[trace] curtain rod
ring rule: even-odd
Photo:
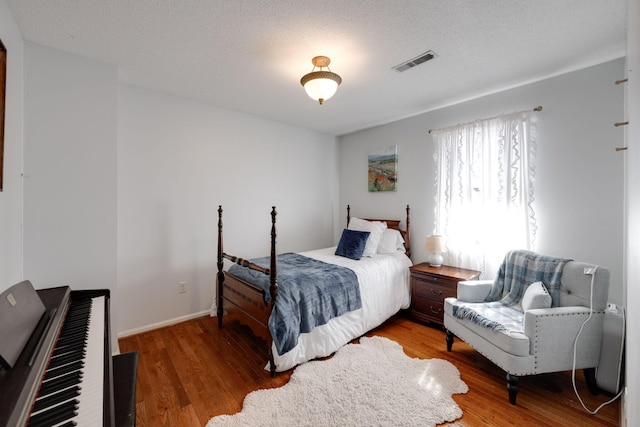
[[[541,106],[537,106],[532,109],[533,112],[539,112],[543,110],[543,107]],[[481,119],[484,120],[491,120],[499,117],[501,116],[497,116],[486,119]],[[439,130],[441,130],[449,128],[450,127],[446,127],[444,128],[436,129],[436,131]],[[433,129],[429,129],[428,133],[430,134],[434,131]],[[523,112],[528,111],[530,110],[526,110],[524,111],[520,111]]]

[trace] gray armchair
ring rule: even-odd
[[[608,301],[609,272],[606,268],[580,262],[549,257],[526,251],[512,251],[507,254],[495,280],[486,280],[459,282],[457,298],[447,298],[445,302],[444,325],[446,329],[447,351],[451,351],[455,335],[507,372],[507,386],[510,404],[515,404],[518,387],[518,377],[536,374],[572,370],[574,366],[574,344],[579,333],[576,352],[575,369],[583,369],[590,391],[595,392],[595,368],[598,364],[603,326],[604,312]]]

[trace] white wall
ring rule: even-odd
[[[622,304],[623,202],[623,156],[613,149],[623,143],[623,130],[612,125],[623,117],[623,89],[612,82],[624,76],[624,61],[621,59],[434,111],[393,123],[340,137],[340,204],[351,203],[355,215],[370,215],[403,218],[403,206],[410,203],[412,210],[413,262],[425,262],[424,239],[434,228],[434,146],[428,130],[535,107],[540,104],[544,108],[538,117],[538,147],[535,209],[538,220],[537,250],[542,253],[600,264],[611,269],[610,301]],[[398,144],[398,191],[394,193],[367,193],[367,156],[369,149]]]
[[[112,66],[28,42],[25,45],[25,68],[26,72],[25,99],[26,122],[25,141],[24,255],[25,275],[39,288],[68,284],[74,289],[101,288],[116,289],[116,199],[117,69]]]
[[[112,331],[119,332],[141,329],[173,319],[200,313],[211,306],[215,280],[217,205],[224,204],[227,235],[226,250],[247,258],[268,253],[271,205],[278,206],[278,250],[297,251],[334,243],[338,218],[337,138],[311,131],[128,86],[118,87],[116,67],[29,42],[25,45],[24,242],[24,275],[38,288],[67,285],[74,289],[109,288],[112,296]],[[178,295],[177,284],[186,280],[189,292]]]
[[[121,85],[119,95],[118,176],[118,238],[119,330],[128,333],[154,324],[208,310],[211,305],[215,286],[218,204],[224,208],[225,252],[246,258],[268,255],[272,205],[277,206],[278,252],[301,251],[333,244],[341,210],[338,205],[337,142],[335,137],[126,85]],[[187,281],[188,293],[178,294],[178,284]]]
[[[36,288],[68,285],[74,290],[107,288],[111,290],[112,304],[116,301],[116,203],[117,69],[113,66],[25,41],[25,95],[24,208],[24,277],[30,279]]]
[[[4,176],[3,190],[0,194],[0,292],[22,280],[22,203],[23,191],[22,187],[23,135],[23,40],[12,14],[5,0],[0,0],[0,37],[7,51],[7,65],[5,103],[4,156]]]
[[[627,62],[626,66],[628,82],[624,85],[626,90],[626,119],[630,122],[626,129],[626,144],[629,148],[624,153],[626,162],[625,172],[626,232],[625,258],[626,288],[625,303],[627,310],[626,373],[626,394],[624,398],[623,413],[627,426],[635,426],[640,425],[640,408],[637,403],[640,398],[640,370],[635,362],[640,359],[640,340],[637,332],[640,327],[640,312],[635,309],[640,303],[640,140],[640,0],[629,0],[629,19],[627,41]]]

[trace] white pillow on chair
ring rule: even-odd
[[[546,288],[542,282],[535,282],[528,287],[525,292],[522,299],[521,303],[523,311],[526,311],[531,309],[550,308],[552,303],[552,299]]]

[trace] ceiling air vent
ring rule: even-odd
[[[396,66],[392,67],[392,69],[398,72],[402,72],[421,64],[430,60],[437,56],[433,51],[430,50],[408,61],[402,63]]]

